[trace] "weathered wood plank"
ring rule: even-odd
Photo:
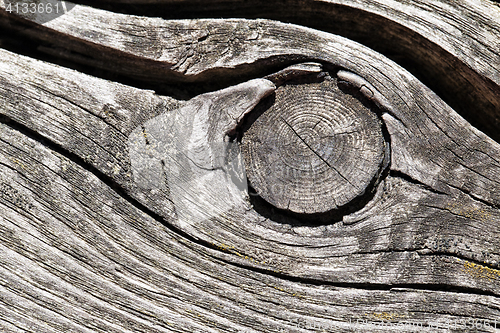
[[[425,323],[463,317],[471,314],[494,321],[500,311],[498,297],[457,292],[403,289],[374,290],[356,289],[295,282],[224,263],[229,255],[200,246],[171,231],[130,204],[92,174],[65,157],[48,149],[41,144],[2,124],[0,142],[2,178],[0,252],[2,297],[0,302],[9,309],[0,315],[5,329],[10,323],[26,330],[94,332],[192,332],[198,330],[206,332],[276,331],[281,328],[291,332],[306,332],[301,327],[318,325],[346,333],[356,326],[347,323],[358,319],[378,321],[385,316],[394,319],[420,320]],[[450,304],[444,310],[443,299]]]
[[[345,217],[348,223],[359,219],[364,222],[342,227],[338,225],[313,227],[280,225],[245,210],[244,215],[227,219],[201,220],[196,224],[185,226],[170,218],[172,205],[163,207],[158,213],[185,232],[233,254],[233,260],[245,265],[263,267],[282,274],[339,282],[400,284],[411,283],[443,283],[466,287],[477,284],[475,277],[464,273],[461,259],[453,258],[451,264],[441,260],[436,261],[432,256],[422,258],[409,252],[433,252],[432,246],[444,240],[450,225],[458,224],[462,231],[456,231],[465,238],[465,244],[449,249],[441,247],[437,253],[459,254],[461,258],[481,262],[485,261],[494,266],[498,265],[498,238],[487,225],[498,220],[498,210],[459,193],[455,188],[447,188],[448,195],[433,193],[422,185],[403,184],[407,181],[387,179],[388,185],[394,188],[388,195],[388,204],[375,206],[368,217]],[[135,192],[132,184],[123,188],[144,205],[154,210],[161,206],[152,205],[158,198],[151,195],[145,199]],[[91,153],[98,157],[101,152],[94,152],[82,145],[66,145],[67,149],[83,158]],[[98,124],[89,126],[88,117],[70,117],[71,112],[67,117],[58,116],[59,121],[71,118],[74,122],[84,118],[84,123],[76,124],[74,128],[87,127],[100,128]],[[10,108],[4,109],[8,116],[27,127],[31,124],[13,115],[22,113]],[[423,271],[422,275],[417,274],[405,276],[400,274],[401,266]],[[494,292],[498,290],[494,282],[478,280],[483,289]],[[472,215],[466,221],[471,224],[472,232],[467,232],[466,226],[460,223],[460,212],[466,216],[470,211]],[[431,229],[426,225],[420,226],[419,219],[411,216],[424,216],[430,220],[436,229]],[[405,223],[410,234],[393,231],[393,225]],[[398,145],[393,141],[393,165],[397,165]],[[41,64],[45,76],[51,69],[66,72],[53,66]],[[45,110],[38,107],[23,110],[25,115]],[[53,121],[46,123],[41,133],[55,127]],[[121,176],[108,171],[107,176],[114,181]],[[449,280],[450,270],[462,278]],[[429,274],[428,267],[431,263],[439,268]],[[274,247],[275,241],[288,242],[279,248]],[[65,141],[52,136],[51,139],[62,145]],[[412,264],[408,264],[408,257],[419,257]],[[421,202],[428,202],[436,207],[422,206]],[[21,89],[23,84],[18,83],[11,89]],[[435,230],[439,230],[438,240],[433,237]],[[368,256],[355,253],[373,253]],[[472,250],[466,249],[466,245],[473,246]],[[50,84],[46,84],[43,89],[47,90]],[[82,142],[92,138],[83,137]],[[22,92],[17,94],[18,98],[23,96]],[[100,117],[94,120],[104,122]],[[421,240],[416,239],[416,235],[421,236]],[[493,164],[492,173],[496,170]],[[476,230],[484,230],[483,234]],[[414,126],[408,122],[408,127]],[[401,196],[406,200],[401,202]],[[383,198],[377,204],[387,199]],[[239,221],[236,225],[232,221]],[[454,235],[455,230],[449,233]]]
[[[356,40],[391,57],[414,73],[471,122],[499,142],[496,128],[500,125],[500,104],[497,97],[500,93],[500,52],[498,48],[500,13],[499,7],[489,1],[469,1],[461,4],[423,0],[415,1],[394,1],[390,5],[378,0],[360,0],[347,2],[338,0],[318,1],[285,1],[280,7],[265,1],[240,2],[236,0],[200,4],[196,1],[167,5],[170,1],[163,1],[157,7],[132,5],[128,10],[133,15],[142,12],[150,15],[176,18],[181,17],[233,17],[237,16],[276,19],[322,29]],[[221,40],[209,22],[191,30],[189,21],[179,24],[172,30],[165,28],[161,19],[122,15],[80,6],[76,6],[67,14],[40,27],[22,24],[18,30],[25,30],[27,35],[40,38],[60,48],[50,53],[92,66],[125,74],[147,81],[163,82],[168,78],[176,80],[206,80],[217,76],[219,81],[226,81],[227,68],[233,68],[236,64],[223,60],[229,55],[239,52],[238,42],[254,36],[238,35]],[[252,48],[253,56],[246,60],[252,63],[285,52],[262,49],[262,54]],[[213,67],[197,58],[216,53]],[[123,5],[115,6],[99,2],[95,5],[124,11]],[[246,66],[236,66],[240,74],[249,71]],[[255,31],[252,25],[242,24],[241,29]],[[178,47],[169,43],[172,38],[180,38]],[[203,64],[190,70],[190,62]],[[210,75],[196,75],[206,70],[210,71]],[[225,31],[230,37],[234,28]],[[43,48],[50,52],[51,46]],[[17,26],[14,19],[10,24]]]
[[[141,193],[141,188],[137,188],[132,179],[127,148],[127,137],[130,131],[150,117],[181,105],[182,101],[166,97],[159,97],[152,92],[133,88],[103,80],[99,80],[83,74],[16,55],[2,50],[2,66],[0,78],[2,95],[0,103],[3,115],[50,141],[60,148],[70,152],[106,177],[110,178],[123,188],[134,187]],[[161,196],[155,196],[154,206],[168,216],[170,201]],[[137,194],[147,201],[147,193]]]
[[[128,16],[108,13],[85,7],[76,6],[72,11],[58,19],[46,24],[53,24],[60,31],[89,42],[89,31],[84,31],[78,20],[87,20],[107,14],[106,18],[93,25],[101,33],[117,30],[109,27],[120,25],[120,20],[128,25],[133,26],[136,34],[138,27],[142,25],[145,37],[138,39],[128,34],[99,37],[100,44],[111,49],[122,50],[143,58],[169,64],[170,70],[163,70],[164,75],[171,71],[183,73],[188,76],[199,75],[213,68],[227,68],[250,63],[273,56],[303,56],[331,62],[354,72],[361,73],[387,99],[393,101],[402,100],[411,100],[405,109],[421,108],[429,93],[409,82],[405,92],[406,96],[398,96],[393,88],[400,86],[401,82],[393,76],[388,82],[385,74],[392,70],[392,65],[386,63],[377,69],[372,69],[368,58],[380,59],[381,56],[366,49],[361,53],[366,59],[360,58],[361,46],[338,37],[294,26],[289,26],[274,22],[233,20],[223,21],[173,21],[169,23],[161,20],[138,17],[128,19]],[[439,103],[431,107],[439,109],[435,124],[424,125],[440,129],[440,119],[449,117],[449,108]],[[149,40],[149,32],[155,31],[161,26],[163,38],[152,44]],[[419,140],[427,141],[427,132],[423,135],[417,131],[411,133],[413,139],[408,143],[413,145]],[[441,155],[447,160],[457,158],[444,147]],[[483,189],[481,194],[471,193],[480,197],[491,197],[491,189]],[[471,150],[476,145],[483,145],[483,137],[478,137],[471,145]],[[425,170],[434,170],[436,166],[426,161]],[[438,137],[441,146],[453,139]],[[417,104],[409,98],[410,93],[419,97]],[[397,115],[403,122],[415,120],[408,114],[405,119]],[[231,42],[231,40],[247,40],[244,44]],[[349,45],[349,49],[339,47],[337,43]],[[462,127],[463,121],[457,121],[458,128]],[[360,59],[356,63],[352,63],[349,59]],[[413,177],[422,181],[416,174],[409,174]],[[460,188],[463,184],[451,184]],[[290,42],[283,45],[282,39]],[[145,44],[153,46],[144,49]],[[463,137],[463,133],[458,133],[458,137]],[[131,45],[128,49],[122,45]],[[414,124],[416,128],[423,124]],[[101,22],[107,22],[105,27]],[[158,67],[153,70],[158,73]],[[491,178],[492,174],[484,176]],[[446,132],[448,128],[441,128]],[[420,149],[414,147],[406,149]],[[200,38],[200,42],[194,41]]]
[[[227,77],[224,82],[237,82],[239,73],[258,78],[226,89],[200,95],[186,102],[93,77],[0,49],[0,308],[0,325],[9,330],[44,331],[232,332],[309,331],[305,325],[320,325],[336,332],[359,330],[384,333],[388,329],[355,325],[355,320],[417,321],[426,325],[440,319],[441,327],[427,331],[450,331],[442,321],[472,317],[494,322],[500,312],[500,250],[498,224],[500,220],[500,145],[470,125],[450,107],[402,67],[362,45],[328,33],[267,20],[194,20],[172,21],[116,14],[78,5],[67,14],[42,26],[32,26],[24,33],[51,41],[60,37],[60,45],[91,56],[88,63],[153,81],[191,82]],[[274,88],[268,80],[282,87],[284,74],[272,73],[302,59],[319,61],[334,81],[379,114],[390,148],[390,166],[365,208],[325,223],[311,224],[282,215],[255,210],[244,196],[239,200],[226,200],[219,194],[232,184],[218,173],[218,165],[200,165],[211,152],[214,137],[223,144],[255,104]],[[466,26],[454,26],[468,38],[434,39],[446,30],[428,32],[412,17],[409,27],[450,52],[458,59],[460,76],[478,81],[474,96],[484,95],[485,103],[495,103],[496,79],[499,61],[494,45],[473,46],[498,34],[493,12],[486,15],[478,29],[488,34],[476,39]],[[141,132],[159,137],[160,160],[171,157],[170,166],[180,165],[180,177],[204,190],[191,193],[187,188],[144,188],[135,182],[130,136]],[[190,162],[175,157],[190,147],[183,139],[207,150]],[[410,7],[428,19],[416,2],[396,7],[398,23]],[[485,7],[469,3],[450,9],[479,14]],[[181,171],[192,162],[203,170],[203,175]],[[179,125],[177,131],[164,133],[164,124]],[[450,30],[451,22],[445,18],[435,24]],[[182,213],[186,200],[198,202]],[[478,330],[495,332],[500,326],[495,326]],[[462,72],[464,63],[476,72]],[[380,4],[369,8],[374,12],[380,11]],[[164,149],[173,141],[173,151]],[[469,57],[475,49],[481,54]],[[194,218],[207,213],[209,218]],[[393,330],[408,331],[404,326]]]
[[[335,65],[343,65],[350,69],[354,66],[366,77],[371,77],[373,84],[366,81],[356,82],[364,78],[350,78],[344,75],[342,79],[351,81],[354,86],[363,84],[370,89],[383,95],[384,99],[392,101],[398,107],[383,106],[392,110],[384,116],[391,137],[392,153],[392,169],[407,174],[421,183],[447,193],[451,193],[453,187],[462,189],[492,205],[496,205],[498,200],[496,195],[498,183],[490,182],[488,186],[470,188],[470,185],[461,183],[463,179],[478,179],[470,184],[480,184],[482,179],[494,179],[498,173],[497,159],[498,153],[495,143],[471,127],[424,87],[415,82],[407,72],[373,52],[341,38],[296,27],[292,29],[276,23],[268,22],[272,28],[268,28],[267,37],[261,37],[258,43],[269,50],[273,47],[274,52],[291,52],[294,44],[288,42],[286,49],[277,38],[273,40],[272,35],[288,35],[292,41],[292,36],[309,36],[299,38],[296,43],[297,47],[305,53],[308,48],[314,51],[319,39],[323,38],[322,43],[321,57],[333,61]],[[216,225],[190,226],[186,232],[216,245],[229,244],[237,249],[236,253],[249,258],[260,257],[259,252],[272,252],[276,238],[283,237],[283,231],[274,236],[269,236],[268,230],[258,232],[263,241],[270,240],[256,248],[253,240],[244,240],[242,244],[240,227],[255,235],[255,222],[240,223],[236,228],[225,225],[220,229]],[[90,128],[78,142],[91,142],[100,137],[102,147],[115,147],[117,155],[127,150],[123,145],[124,140],[120,143],[109,142],[113,135],[94,134],[90,131],[103,125],[96,123],[97,118],[91,123],[86,115],[82,118],[73,116],[70,112],[65,119],[59,114],[50,121],[63,120],[63,124],[57,127],[66,128],[65,122],[71,123],[78,119],[86,120],[72,126],[75,132],[80,132],[86,128]],[[166,218],[170,217],[172,204],[160,201],[154,196],[149,196],[147,200],[139,195],[131,194],[144,204]],[[294,275],[304,271],[297,262],[291,267],[280,267],[285,260],[286,256],[297,251],[303,254],[303,248],[296,250],[289,248],[281,253],[275,253],[279,258],[271,258],[280,263],[277,268]],[[78,155],[84,160],[89,160],[89,154],[95,160],[103,160],[104,152],[93,152],[95,148],[79,144],[76,149],[67,144],[66,148]],[[7,115],[27,127],[33,127],[29,122],[16,115],[26,115],[43,109],[38,106],[20,111],[15,107],[6,109]],[[90,158],[90,163],[113,179],[123,178],[123,172],[111,172],[117,168],[110,163],[94,164]],[[291,244],[307,244],[316,242],[308,238],[287,235]],[[234,27],[237,21],[220,22],[217,28],[223,33]],[[13,81],[11,90],[17,89],[17,98],[26,94],[23,90],[23,81]],[[380,82],[385,76],[387,72],[397,72],[401,80]],[[74,141],[68,139],[74,135],[67,133],[66,138],[48,137],[60,144]],[[55,125],[47,123],[33,129],[42,133]],[[44,90],[55,89],[50,96],[61,96],[61,92],[49,85]],[[234,59],[228,58],[235,63],[244,61],[245,55],[240,54]],[[464,150],[470,155],[466,161],[456,160],[465,153],[456,150]],[[453,176],[455,171],[452,166],[461,170],[463,177],[458,179]],[[94,110],[105,103],[100,102],[95,106],[86,105],[82,108]],[[343,246],[342,255],[360,250],[356,247],[346,252],[347,247]],[[38,70],[46,75],[50,70],[45,64]],[[346,55],[342,44],[349,45],[353,50]],[[348,60],[355,57],[354,52],[358,53],[358,63],[353,63]],[[265,24],[263,23],[242,21],[242,25]],[[263,220],[257,216],[253,218],[244,216],[244,220]],[[484,165],[484,158],[491,158],[491,164]],[[249,42],[248,46],[239,46],[242,50],[253,47]],[[9,69],[10,73],[19,71],[11,65]],[[205,232],[216,230],[217,235],[209,235]],[[31,80],[25,77],[24,82],[31,86]],[[251,34],[247,29],[238,33]],[[122,156],[122,160],[127,161],[128,156]],[[200,63],[192,65],[202,68]],[[428,137],[429,133],[433,133],[430,141]],[[257,263],[265,260],[253,259]],[[222,45],[214,43],[214,48]],[[360,52],[364,54],[363,58],[359,57]],[[16,105],[29,105],[27,102]],[[261,31],[267,29],[261,25]],[[124,184],[121,179],[117,184]],[[55,128],[50,132],[57,133]],[[379,104],[387,103],[379,100]],[[477,166],[477,161],[483,162]],[[452,213],[449,218],[454,218]],[[29,68],[35,67],[24,65]],[[125,187],[130,188],[133,184]]]

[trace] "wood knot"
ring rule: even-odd
[[[247,175],[251,186],[261,198],[278,209],[294,213],[315,215],[343,209],[368,193],[377,182],[383,168],[386,155],[386,142],[383,134],[381,122],[368,101],[364,102],[352,94],[345,92],[338,87],[337,80],[325,75],[318,75],[315,79],[304,82],[290,82],[277,88],[274,95],[269,97],[256,107],[254,119],[249,119],[241,144]]]

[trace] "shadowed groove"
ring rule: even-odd
[[[432,90],[444,101],[460,114],[470,123],[496,141],[500,143],[500,133],[497,129],[500,125],[500,87],[488,78],[477,73],[466,64],[456,59],[452,54],[438,45],[428,40],[417,32],[379,15],[349,6],[321,1],[282,0],[271,2],[262,0],[244,1],[222,1],[214,4],[195,0],[179,3],[149,4],[119,4],[112,1],[98,2],[91,0],[81,0],[76,2],[112,11],[130,14],[161,17],[169,19],[220,18],[264,18],[297,24],[336,34],[361,43],[391,59],[406,69]]]

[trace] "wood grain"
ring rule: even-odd
[[[267,1],[212,1],[206,3],[193,0],[180,2],[168,0],[153,1],[132,0],[94,1],[85,1],[96,7],[102,7],[117,12],[175,19],[182,18],[232,18],[236,17],[265,18],[307,26],[340,35],[361,43],[387,56],[407,69],[422,81],[469,121],[498,142],[500,138],[497,129],[500,124],[500,105],[497,97],[500,92],[500,76],[498,68],[500,50],[498,49],[500,8],[490,0],[457,2],[420,0],[396,1],[386,4],[384,0],[358,0],[354,1],[332,0],[317,1],[281,0],[279,6]],[[193,50],[200,46],[203,50],[199,53],[233,54],[227,48],[229,40],[244,42],[246,35],[222,40],[217,33],[213,41],[208,34],[213,30],[208,22],[183,34],[186,24],[180,24],[175,29],[183,42],[179,52],[164,43],[172,34],[158,19],[115,14],[86,7],[76,6],[70,13],[46,24],[44,29],[22,23],[19,28],[14,19],[8,23],[28,35],[47,41],[42,48],[53,56],[67,58],[98,68],[102,68],[149,81],[163,82],[172,75],[176,80],[203,81],[216,76],[219,83],[227,80],[227,71],[210,71],[210,75],[181,76],[176,75],[189,65],[189,61],[198,62],[196,54],[190,55]],[[102,52],[102,46],[125,52],[118,57],[114,51]],[[245,66],[238,66],[238,74],[248,74],[249,68]],[[223,56],[218,65],[223,68],[234,68],[230,63],[224,64]],[[241,30],[252,30],[251,26],[241,24]],[[211,82],[211,89],[224,87]],[[67,36],[76,37],[84,43],[79,43]],[[63,34],[52,35],[54,29]],[[250,59],[259,58],[256,52]],[[152,61],[140,61],[141,57]],[[166,48],[171,56],[164,54]],[[231,35],[232,28],[226,31]]]
[[[122,14],[76,5],[70,12],[40,26],[0,13],[2,23],[30,40],[62,47],[68,59],[129,77],[134,82],[172,82],[197,92],[201,81],[214,82],[210,90],[186,101],[96,77],[0,48],[0,329],[15,332],[270,332],[351,331],[385,332],[390,329],[373,323],[414,323],[431,332],[452,332],[446,321],[457,323],[456,331],[468,331],[459,320],[478,319],[491,324],[476,331],[494,332],[500,330],[500,250],[498,224],[500,220],[500,145],[468,122],[436,94],[403,67],[369,47],[340,36],[300,26],[268,20],[227,19],[167,20]],[[315,116],[329,114],[325,122],[338,123],[337,117],[351,117],[361,153],[352,152],[356,136],[344,143],[346,167],[364,165],[367,176],[349,172],[367,190],[357,207],[351,203],[361,192],[335,191],[351,209],[320,219],[293,214],[271,194],[267,199],[271,205],[262,208],[230,176],[241,176],[237,166],[245,157],[251,185],[256,185],[255,176],[269,160],[257,164],[257,158],[268,158],[259,145],[254,154],[248,150],[262,133],[268,148],[287,143],[304,148],[304,140],[290,140],[304,128],[313,128]],[[457,76],[475,85],[461,94],[481,98],[478,108],[490,120],[496,113],[499,61],[493,43],[499,31],[489,4],[433,4],[435,19],[425,12],[424,2],[400,2],[389,11],[379,2],[351,2],[350,7],[365,5],[366,18],[375,13],[405,27],[449,53],[457,72],[444,75],[439,69],[438,50],[430,47],[428,70],[444,81]],[[316,212],[341,206],[325,204],[326,196],[317,206],[304,204],[294,212],[306,209]],[[467,25],[450,25],[454,20],[472,21],[480,16],[474,36]],[[271,117],[284,118],[290,125],[282,136]],[[337,179],[319,188],[327,191],[348,184]],[[305,112],[300,124],[292,123],[294,107]],[[137,170],[148,171],[149,182],[137,181]],[[461,85],[460,81],[445,85],[449,92]],[[400,325],[389,330],[407,332],[409,326]],[[296,150],[293,159],[303,163],[301,150]],[[261,180],[262,187],[270,184],[270,178]],[[324,109],[316,100],[327,99]],[[443,28],[426,31],[430,25]],[[332,149],[329,141],[321,149]]]
[[[245,155],[246,169],[250,183],[261,197],[277,208],[307,215],[318,213],[324,213],[344,207],[354,200],[372,191],[371,187],[378,183],[376,178],[381,174],[386,150],[386,146],[379,121],[375,112],[367,108],[357,99],[341,91],[337,86],[337,82],[326,73],[322,73],[325,77],[310,78],[318,82],[291,82],[277,89],[273,100],[262,106],[263,111],[254,110],[259,115],[242,138],[242,149]]]

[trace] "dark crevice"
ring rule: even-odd
[[[492,208],[496,209],[500,209],[500,205],[491,203],[472,194],[471,194],[469,190],[465,189],[462,191],[473,199],[486,205]]]
[[[188,99],[192,96],[184,90],[185,86],[180,87],[175,84],[152,84],[144,80],[139,80],[96,66],[92,66],[94,62],[99,62],[102,64],[103,60],[97,59],[70,49],[65,48],[56,45],[59,41],[46,41],[32,35],[36,28],[34,24],[26,23],[21,23],[16,20],[11,20],[0,17],[0,47],[8,51],[31,58],[54,64],[78,71],[99,78],[120,83],[142,89],[149,90],[154,90],[158,88],[166,95],[176,96],[180,99]],[[59,37],[56,35],[46,33],[53,38]],[[83,44],[82,40],[75,43]],[[72,60],[68,60],[69,57],[75,58]],[[63,36],[59,36],[61,41]]]
[[[173,226],[163,217],[144,206],[132,197],[109,177],[91,165],[87,163],[77,155],[66,150],[61,146],[49,140],[38,133],[15,121],[3,115],[0,118],[0,122],[19,132],[27,137],[40,143],[46,147],[62,155],[88,172],[92,174],[135,208],[152,218],[161,223],[166,227],[187,240],[207,248],[220,252],[228,253],[214,244],[193,237],[181,230]],[[499,297],[495,293],[475,288],[442,284],[398,284],[356,283],[324,281],[312,278],[296,277],[265,268],[261,268],[236,262],[219,257],[218,260],[243,269],[270,276],[298,283],[314,285],[326,285],[334,287],[367,290],[371,290],[390,291],[395,288],[403,288],[416,290],[441,291]],[[439,256],[439,253],[432,253],[427,255]],[[472,262],[470,258],[463,258]],[[483,262],[476,264],[485,265]],[[446,253],[445,255],[449,257],[450,255]]]
[[[472,199],[485,205],[492,208],[496,209],[500,209],[500,205],[494,204],[478,197],[470,193],[471,192],[467,189],[462,188],[455,186],[451,184],[446,184],[449,186],[458,190],[472,198]]]
[[[469,294],[498,297],[500,296],[494,292],[471,287],[458,286],[443,284],[434,284],[424,283],[420,284],[414,283],[410,284],[400,283],[389,284],[367,283],[335,282],[331,281],[327,281],[310,278],[292,276],[272,270],[261,268],[254,266],[250,266],[240,263],[230,261],[223,259],[219,259],[234,266],[262,274],[275,277],[280,279],[298,283],[319,286],[329,286],[341,288],[345,288],[365,290],[382,291],[390,291],[396,288],[412,289],[416,291],[433,291],[448,292],[464,294]],[[441,255],[435,254],[436,258]],[[451,256],[446,253],[447,258]],[[477,263],[479,264],[484,266],[484,263]],[[465,259],[471,262],[474,262],[469,259]]]
[[[444,49],[410,29],[386,18],[363,10],[344,5],[313,1],[293,0],[280,0],[272,2],[263,0],[243,1],[224,1],[216,3],[194,0],[168,4],[115,4],[108,2],[89,0],[81,0],[76,2],[119,13],[176,19],[219,18],[263,18],[301,25],[336,34],[363,44],[393,60],[411,73],[474,126],[496,141],[500,143],[500,105],[496,96],[500,95],[500,87],[489,79],[481,76]],[[474,111],[480,109],[481,113]],[[484,94],[489,94],[486,99]]]
[[[428,256],[431,257],[446,257],[464,260],[469,262],[489,268],[494,269],[498,269],[500,266],[500,262],[496,263],[489,263],[482,260],[478,260],[473,257],[478,254],[470,252],[471,256],[467,256],[466,254],[458,252],[447,252],[440,249],[436,250],[431,249],[427,246],[421,248],[395,249],[387,249],[367,251],[359,251],[352,253],[355,254],[367,255],[381,253],[387,254],[415,252],[419,254],[420,257]],[[426,206],[428,207],[442,210],[446,210],[440,207],[432,206]]]
[[[477,254],[470,251],[471,256],[468,256],[462,253],[456,252],[446,252],[438,248],[438,250],[430,250],[427,248],[424,250],[417,250],[420,256],[446,257],[463,260],[478,265],[492,269],[498,269],[500,266],[500,262],[495,264],[488,263],[483,260],[479,260],[474,258]],[[433,208],[438,208],[437,206]]]
[[[414,178],[413,178],[409,175],[397,170],[393,170],[391,169],[389,173],[390,176],[403,179],[410,183],[417,185],[418,185],[433,193],[441,195],[447,195],[448,193],[443,192],[433,188],[430,186]]]
[[[16,121],[5,115],[0,115],[0,122],[17,131],[27,137],[38,142],[47,148],[54,151],[70,160],[82,168],[91,173],[109,187],[115,191],[118,195],[128,199],[128,194],[108,176],[98,169],[84,161],[81,157],[74,153],[70,152],[62,146],[54,142],[28,127]],[[142,211],[148,208],[143,208]]]
[[[275,56],[258,60],[252,64],[242,64],[229,69],[225,68],[208,69],[201,74],[192,77],[188,77],[167,68],[165,64],[146,59],[133,57],[126,55],[119,51],[97,45],[92,45],[87,42],[47,31],[37,31],[41,29],[32,23],[20,21],[16,18],[4,22],[2,17],[0,21],[0,48],[14,53],[61,66],[99,78],[146,90],[154,90],[158,95],[170,96],[179,100],[187,100],[204,93],[218,90],[257,78],[261,78],[298,62],[305,62],[317,60],[303,56]],[[115,63],[116,57],[122,59],[117,69]],[[43,39],[37,36],[41,33],[44,35]],[[130,74],[122,73],[130,70]]]

